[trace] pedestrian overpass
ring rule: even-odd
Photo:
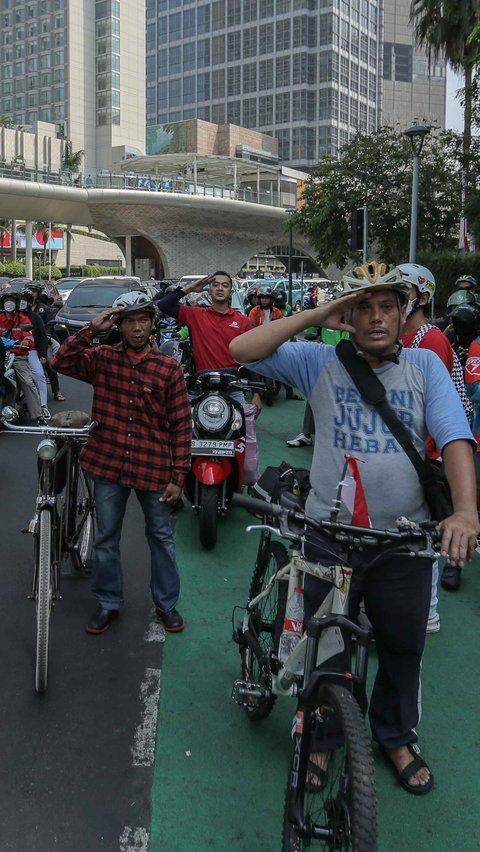
[[[135,258],[149,256],[160,261],[165,278],[176,278],[182,275],[224,269],[234,274],[256,253],[288,242],[288,210],[280,206],[281,198],[269,199],[268,194],[238,192],[224,186],[193,186],[184,181],[179,184],[159,182],[148,186],[119,175],[119,186],[101,174],[96,176],[95,185],[89,185],[89,176],[77,186],[73,175],[68,176],[70,185],[65,185],[57,174],[55,183],[51,183],[45,176],[32,175],[27,179],[0,176],[0,219],[24,220],[26,224],[26,276],[32,277],[32,223],[38,221],[60,224],[89,226],[102,232],[116,241],[125,254],[127,275],[133,272]],[[292,231],[291,251],[313,257],[312,249],[305,238]],[[111,185],[101,187],[102,179]]]

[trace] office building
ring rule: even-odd
[[[336,154],[358,129],[372,133],[381,123],[398,123],[407,126],[415,116],[433,118],[443,127],[445,92],[444,62],[438,62],[430,69],[425,54],[414,47],[413,29],[409,23],[410,0],[217,0],[213,2],[192,2],[176,0],[147,0],[147,126],[195,118],[220,124],[231,123],[275,136],[278,140],[280,160],[298,168],[312,168],[323,154]]]
[[[415,45],[413,28],[409,21],[411,0],[384,0],[383,71],[382,123],[407,128],[414,121],[436,125],[441,128],[445,128],[446,92],[446,62],[444,58],[429,61],[426,53]]]
[[[73,151],[85,150],[84,169],[89,170],[107,168],[126,150],[145,152],[145,0],[131,0],[121,3],[117,0],[0,0],[1,45],[0,66],[0,115],[11,118],[15,124],[35,131],[37,122],[55,123],[58,137],[71,139]]]
[[[213,2],[181,2],[177,0],[147,0],[147,124],[161,124],[196,117],[219,124],[230,123],[273,135],[278,139],[280,160],[298,168],[313,167],[322,154],[335,154],[358,128],[371,132],[377,127],[381,65],[380,39],[381,29],[380,0],[217,0]]]

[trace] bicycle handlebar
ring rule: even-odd
[[[89,433],[97,426],[96,420],[91,422],[85,426],[80,428],[71,428],[50,426],[46,425],[36,426],[15,426],[2,418],[0,418],[0,423],[5,427],[7,431],[23,434],[33,434],[42,435],[48,437],[88,437]]]
[[[367,546],[374,546],[382,542],[400,543],[425,542],[429,539],[433,544],[441,541],[442,531],[436,528],[436,522],[429,521],[419,524],[412,522],[407,519],[399,519],[396,530],[388,529],[381,530],[355,526],[345,523],[325,519],[316,521],[305,516],[304,512],[240,494],[233,494],[232,503],[255,513],[279,518],[298,523],[302,523],[320,533],[339,542],[359,544]]]

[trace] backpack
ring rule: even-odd
[[[471,426],[473,415],[473,406],[467,395],[465,388],[463,369],[457,353],[453,349],[453,366],[451,376],[452,381],[456,389],[462,403],[468,421]],[[411,348],[418,348],[421,342],[428,331],[435,326],[425,322],[418,330],[411,345]]]
[[[290,492],[300,499],[303,506],[310,490],[310,473],[308,469],[292,467],[288,462],[283,461],[279,466],[268,466],[261,475],[251,490],[251,495],[272,503],[278,503],[283,492]]]

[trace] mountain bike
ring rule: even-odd
[[[363,717],[367,708],[366,686],[370,630],[362,628],[348,617],[348,602],[353,570],[341,553],[349,549],[382,548],[382,555],[392,551],[435,559],[435,543],[441,539],[435,523],[416,524],[402,517],[393,531],[356,527],[333,520],[312,521],[286,496],[287,505],[274,504],[237,494],[233,502],[262,517],[264,522],[248,527],[246,531],[260,530],[262,534],[242,624],[233,628],[241,657],[241,678],[235,682],[232,696],[252,721],[265,719],[270,713],[278,696],[297,697],[297,709],[292,733],[293,753],[285,797],[282,852],[314,848],[371,852],[376,849],[376,798],[371,744]],[[303,624],[302,588],[305,573],[329,583],[330,590],[304,632]],[[301,554],[301,542],[307,528],[320,533],[332,550],[327,564],[309,562]],[[311,754],[323,753],[325,762],[320,774],[311,764]],[[280,542],[270,540],[273,533],[291,542],[291,554]],[[329,729],[328,750],[319,746],[323,732]],[[278,527],[273,527],[265,522],[269,517],[277,519]]]
[[[36,603],[36,645],[35,688],[38,693],[45,692],[47,684],[50,615],[55,604],[60,598],[60,583],[62,566],[68,557],[75,572],[85,572],[93,544],[94,524],[94,507],[93,486],[81,467],[79,460],[81,448],[95,424],[89,423],[89,416],[80,412],[63,412],[52,418],[49,425],[35,427],[14,425],[6,419],[10,414],[10,409],[3,409],[1,421],[7,431],[3,434],[17,433],[43,436],[37,448],[38,466],[38,490],[33,517],[25,531],[33,535],[34,565],[31,599]]]

